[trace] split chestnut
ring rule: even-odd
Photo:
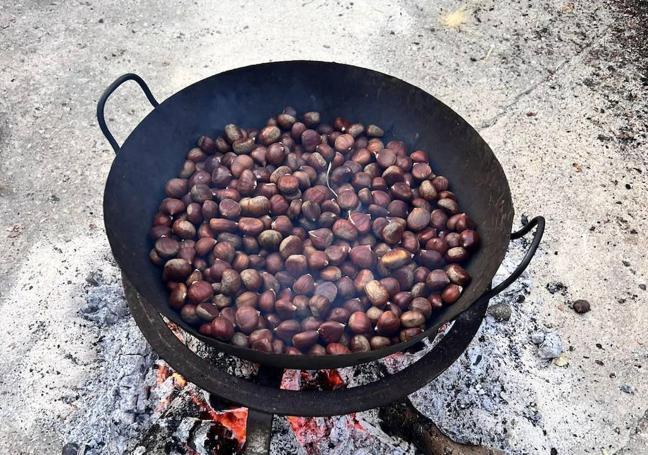
[[[416,337],[424,331],[430,318],[444,306],[454,304],[472,279],[464,266],[479,248],[480,239],[475,223],[463,212],[447,178],[434,173],[425,150],[408,151],[404,141],[383,141],[384,131],[376,125],[355,123],[338,116],[328,125],[317,111],[300,116],[289,106],[258,129],[243,128],[229,123],[218,137],[201,136],[188,154],[176,178],[169,179],[151,229],[151,261],[162,268],[162,278],[169,290],[169,305],[203,335],[262,352],[296,355],[338,355],[380,349]]]

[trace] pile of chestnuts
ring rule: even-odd
[[[379,349],[419,335],[434,312],[457,301],[471,278],[462,265],[480,244],[473,220],[461,210],[445,176],[435,175],[424,150],[408,151],[403,141],[383,141],[384,131],[376,125],[362,125],[337,116],[332,124],[322,123],[319,112],[307,112],[300,117],[289,106],[260,129],[245,129],[233,124],[226,125],[221,137],[202,136],[188,153],[178,177],[165,183],[166,196],[153,220],[151,262],[163,267],[162,277],[170,292],[169,303],[189,325],[195,326],[201,334],[254,350],[295,355],[335,355]]]

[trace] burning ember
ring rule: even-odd
[[[156,412],[162,418],[174,406],[191,405],[192,416],[196,419],[194,433],[198,434],[201,427],[208,426],[204,441],[200,444],[195,441],[187,441],[187,446],[194,451],[201,446],[205,448],[211,447],[212,451],[207,453],[229,453],[217,451],[225,448],[220,440],[226,440],[234,445],[235,451],[239,451],[243,448],[246,438],[246,426],[248,413],[247,408],[239,408],[224,410],[218,410],[213,408],[205,397],[206,393],[187,381],[183,376],[172,370],[164,361],[159,361],[155,364],[156,374],[156,383],[159,390],[162,394],[156,407]],[[179,399],[181,403],[174,404]],[[231,448],[232,444],[226,446]]]
[[[336,417],[298,417],[291,416],[286,417],[298,442],[304,448],[308,454],[320,453],[319,443],[328,439],[335,426]],[[341,389],[346,387],[345,381],[337,370],[304,371],[288,370],[284,374],[280,388],[291,390],[316,390],[329,391]],[[363,427],[356,419],[355,413],[342,417],[345,421],[345,425],[351,431],[364,431]]]
[[[181,409],[183,420],[170,438],[188,454],[211,454],[240,453],[245,445],[248,408],[237,408],[220,410],[210,404],[209,395],[172,370],[164,361],[159,360],[154,364],[156,384],[150,394],[158,400],[154,407],[158,422],[175,419]],[[301,417],[286,417],[298,443],[310,454],[318,453],[322,442],[328,440],[336,425],[336,417],[305,418]],[[281,388],[292,390],[336,390],[347,387],[345,381],[337,370],[306,371],[287,370],[282,379]],[[354,414],[343,416],[345,426],[350,431],[366,431]]]
[[[247,438],[248,409],[241,407],[230,409],[218,396],[201,389],[176,372],[162,360],[158,360],[150,377],[149,406],[154,410],[148,432],[140,440],[134,453],[171,453],[204,455],[241,453],[244,449]],[[307,454],[326,453],[334,445],[344,446],[350,450],[380,446],[382,451],[399,447],[399,453],[409,453],[412,448],[408,442],[392,438],[382,430],[382,423],[378,415],[353,414],[330,417],[286,417],[279,425],[283,425],[283,434],[288,436],[290,448],[286,444],[285,435],[280,453],[292,453],[301,446]],[[281,389],[300,391],[333,391],[355,386],[360,377],[381,377],[380,371],[397,370],[418,356],[418,351],[415,355],[400,353],[387,357],[378,368],[358,374],[357,369],[352,375],[347,369],[310,371],[284,370],[280,384]],[[244,361],[231,362],[219,354],[206,350],[193,339],[172,323],[166,321],[173,334],[183,343],[205,356],[233,374],[251,378],[258,374],[257,367]]]

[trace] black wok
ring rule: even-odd
[[[463,118],[428,93],[399,79],[371,70],[342,64],[312,61],[287,61],[255,65],[224,72],[195,83],[158,104],[142,79],[132,74],[123,75],[107,89],[98,103],[99,125],[117,154],[107,180],[104,197],[104,215],[106,231],[114,256],[125,275],[143,297],[156,305],[159,312],[198,338],[222,351],[262,364],[285,368],[314,369],[342,367],[374,360],[408,347],[425,337],[434,336],[440,325],[454,319],[485,293],[493,295],[505,288],[519,276],[529,263],[541,239],[544,223],[541,217],[534,219],[520,233],[510,234],[514,212],[508,182],[500,164],[487,144]],[[397,138],[406,142],[408,150],[423,149],[429,152],[431,165],[436,173],[447,176],[465,211],[476,221],[482,241],[480,248],[466,268],[474,279],[457,302],[434,314],[424,334],[405,342],[375,351],[337,356],[294,356],[264,353],[235,346],[201,335],[168,306],[168,295],[161,279],[161,270],[149,262],[148,253],[153,245],[148,233],[153,216],[164,194],[164,183],[178,173],[188,151],[201,134],[216,136],[227,122],[253,127],[262,124],[286,105],[294,106],[299,112],[321,111],[323,119],[332,120],[333,115],[340,115],[361,123],[374,123],[384,128],[386,139]],[[119,147],[106,125],[104,117],[105,102],[111,93],[128,79],[139,84],[154,108]],[[512,275],[495,288],[490,289],[491,282],[504,257],[510,239],[523,235],[536,225],[538,229],[525,258]]]

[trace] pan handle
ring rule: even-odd
[[[125,82],[131,80],[137,82],[153,107],[156,108],[159,104],[152,94],[148,86],[140,76],[132,73],[127,73],[117,78],[113,83],[109,85],[100,98],[97,105],[97,117],[99,124],[101,130],[116,154],[121,148],[108,128],[105,119],[104,110],[106,101],[115,90]]]
[[[537,226],[537,228],[529,248],[521,262],[511,274],[511,275],[483,295],[489,299],[490,299],[504,290],[518,278],[522,274],[529,264],[535,253],[540,243],[543,236],[545,225],[545,219],[541,215],[532,219],[518,231],[512,233],[510,237],[513,240],[521,238]]]

